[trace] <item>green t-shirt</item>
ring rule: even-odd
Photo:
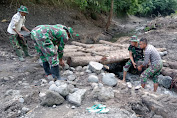
[[[137,60],[143,59],[143,48],[142,50],[139,46],[137,47],[130,45],[128,49],[128,50],[132,52],[132,54],[134,61],[139,61]]]

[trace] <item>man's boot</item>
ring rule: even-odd
[[[43,62],[43,66],[45,73],[47,76],[52,74],[50,70],[50,66],[48,62]]]
[[[51,68],[51,72],[54,79],[54,81],[59,80],[60,80],[59,68],[58,64],[57,66],[52,66]]]
[[[16,48],[16,53],[19,58],[20,61],[23,62],[26,60],[23,58],[21,50],[17,49]]]
[[[25,55],[25,57],[32,57],[32,55],[30,55],[28,51],[28,47],[27,46],[23,46],[23,50]]]

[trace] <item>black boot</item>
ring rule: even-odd
[[[43,62],[43,67],[46,75],[48,75],[52,74],[50,70],[50,66],[48,62]]]
[[[55,81],[58,80],[60,80],[59,67],[58,65],[56,66],[51,67],[51,72],[53,77]]]

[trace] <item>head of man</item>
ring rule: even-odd
[[[147,39],[146,38],[142,38],[141,37],[140,42],[139,44],[141,49],[145,49],[148,43]]]
[[[137,36],[132,36],[130,40],[132,46],[137,46],[138,45],[138,41]]]
[[[29,13],[27,7],[22,5],[21,5],[19,9],[18,8],[18,12],[22,15],[20,16],[27,16],[25,15]]]

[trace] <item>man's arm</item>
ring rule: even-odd
[[[31,32],[24,26],[23,25],[22,29],[28,32]]]
[[[62,59],[63,55],[64,46],[65,46],[63,39],[63,37],[60,41],[60,43],[56,46],[58,46],[58,50],[59,62],[61,66],[65,66],[65,65]]]
[[[129,51],[129,56],[132,63],[134,67],[135,69],[136,67],[136,63],[134,61],[133,56],[131,51]]]
[[[144,61],[142,65],[138,66],[138,70],[141,71],[143,67],[144,67],[148,65],[150,61],[150,52],[146,51],[144,57],[145,55],[144,60]]]

